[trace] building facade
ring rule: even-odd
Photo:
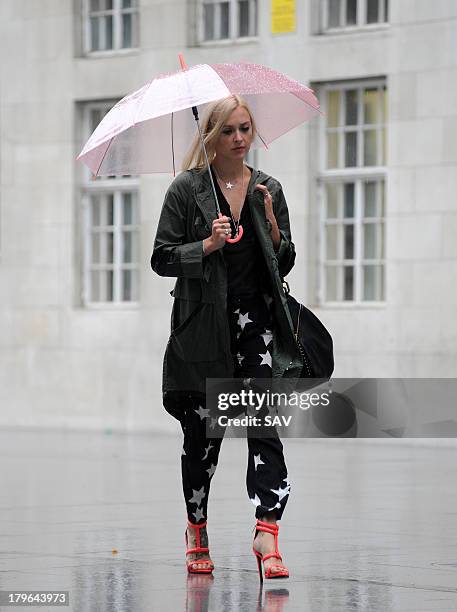
[[[335,345],[335,377],[454,377],[457,361],[457,292],[451,283],[457,276],[457,2],[448,0],[224,0],[3,0],[0,6],[1,49],[0,132],[0,424],[5,425],[125,429],[129,430],[172,429],[176,426],[161,407],[162,358],[168,338],[173,280],[156,277],[148,266],[161,204],[172,175],[153,175],[93,178],[75,159],[92,130],[115,102],[158,74],[179,69],[178,52],[182,52],[188,64],[245,61],[265,64],[313,87],[325,114],[289,133],[252,157],[253,163],[280,179],[288,202],[298,261],[288,280],[295,295],[310,306],[331,331]]]

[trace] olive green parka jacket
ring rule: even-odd
[[[201,241],[211,235],[212,222],[217,216],[208,170],[191,169],[178,175],[167,191],[160,216],[151,259],[151,267],[159,276],[178,277],[172,294],[174,298],[171,320],[171,332],[164,356],[162,389],[164,406],[169,413],[178,418],[182,409],[179,403],[183,395],[205,395],[206,378],[233,378],[235,364],[230,349],[230,335],[227,312],[227,274],[225,262],[221,248],[204,257]],[[300,377],[302,360],[293,336],[293,330],[282,282],[294,265],[295,249],[291,237],[287,205],[279,182],[261,171],[253,169],[248,187],[246,204],[250,207],[253,223],[271,279],[274,321],[273,332],[272,377]],[[253,188],[259,183],[265,185],[273,197],[273,208],[281,236],[279,250],[275,252],[264,209],[263,194]]]

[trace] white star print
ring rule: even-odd
[[[199,406],[198,410],[194,409],[194,413],[195,412],[199,415],[201,420],[202,420],[208,416],[210,412],[210,409],[205,409],[201,406]]]
[[[226,183],[226,188],[228,189],[232,189],[234,185],[230,182],[230,181]]]
[[[272,333],[270,332],[265,332],[265,333],[261,335],[265,343],[266,347],[268,346],[272,339]]]
[[[284,478],[283,481],[285,481],[288,488],[289,487],[290,489],[290,483],[288,477]]]
[[[195,519],[198,523],[198,521],[204,518],[204,515],[201,509],[202,508],[197,507],[196,511],[192,513],[195,517]]]
[[[258,455],[254,455],[255,470],[256,470],[258,465],[266,463],[261,460],[261,457],[260,452]]]
[[[240,309],[239,308],[234,311],[232,311],[236,314],[240,314]]]
[[[241,365],[243,359],[245,359],[245,356],[243,356],[239,353],[237,353],[237,356],[236,354],[238,361],[238,363]]]
[[[267,350],[265,354],[259,354],[259,358],[260,356],[262,359],[261,363],[258,365],[269,365],[271,368],[272,364],[272,359],[271,355]]]
[[[284,497],[288,495],[289,493],[289,486],[286,486],[284,489],[280,488],[278,490],[270,489],[273,493],[277,494],[279,498],[279,501]]]
[[[243,331],[246,324],[251,322],[253,321],[249,319],[249,313],[244,314],[246,315],[241,315],[240,313],[238,320],[238,324],[241,328]]]
[[[206,470],[208,473],[210,479],[214,474],[216,470],[217,465],[212,464],[211,467]]]
[[[208,457],[209,450],[214,447],[213,446],[213,444],[212,446],[211,442],[207,448],[205,448],[205,452],[206,450],[204,457],[201,459],[204,460]]]
[[[281,508],[281,504],[278,502],[272,507],[267,509],[270,511],[271,511],[277,508],[279,509]]]
[[[256,507],[262,504],[256,493],[254,498],[250,498],[250,500]]]
[[[193,495],[193,497],[189,499],[189,503],[195,503],[198,505],[200,505],[202,499],[205,495],[205,490],[203,485],[200,490],[196,491],[197,490],[192,489]]]

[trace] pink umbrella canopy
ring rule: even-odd
[[[229,64],[200,64],[178,72],[158,76],[138,90],[126,96],[111,109],[96,128],[77,158],[86,164],[94,175],[117,175],[162,172],[174,172],[181,167],[183,158],[198,130],[190,108],[198,107],[200,114],[204,114],[205,106],[211,102],[235,94],[241,95],[248,103],[253,113],[259,133],[252,147],[265,146],[298,125],[320,113],[318,100],[311,89],[279,72],[261,65],[248,63]]]

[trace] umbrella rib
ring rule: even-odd
[[[257,134],[260,139],[264,145],[265,149],[269,150],[268,149],[268,145],[267,144],[261,135],[259,131],[257,131]]]
[[[114,135],[110,140],[110,141],[104,153],[99,165],[95,176],[97,176],[100,170],[101,166],[110,147],[114,139]]]

